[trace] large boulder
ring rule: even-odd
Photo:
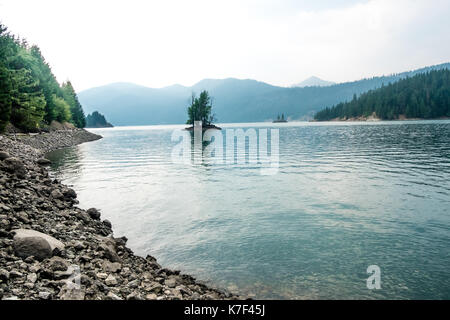
[[[87,212],[92,219],[96,220],[100,220],[100,216],[101,216],[100,212],[95,208],[91,208],[87,210]]]
[[[73,189],[67,188],[63,191],[63,193],[64,197],[73,199],[77,198],[77,194],[76,193]]]
[[[101,243],[99,247],[103,252],[103,257],[112,262],[121,262],[121,260],[116,251],[114,247],[111,246],[104,243],[102,245]]]
[[[101,242],[99,245],[99,249],[104,252],[103,253],[103,257],[108,260],[112,262],[121,262],[121,260],[116,251],[116,243],[114,239],[113,238],[105,237],[100,238]]]
[[[16,255],[24,259],[30,256],[34,256],[39,261],[43,260],[52,256],[55,249],[62,251],[64,248],[64,244],[60,241],[50,236],[40,232],[34,230],[28,229],[17,229],[12,231],[15,233],[13,244]]]
[[[11,157],[10,157],[3,160],[3,165],[6,170],[11,173],[15,173],[17,177],[21,178],[25,178],[27,171],[24,165],[19,159]]]
[[[55,190],[52,190],[51,194],[50,194],[53,199],[60,199],[64,198],[64,195],[57,189],[53,189]]]
[[[47,166],[51,164],[51,161],[45,158],[40,158],[35,162],[38,164],[43,166]]]
[[[10,156],[7,152],[3,151],[0,150],[0,161],[2,161],[10,157]]]
[[[25,259],[26,258],[32,256],[36,259],[40,261],[52,256],[52,251],[50,246],[48,242],[44,239],[40,237],[27,237],[25,238],[19,238],[14,240],[14,246],[15,254],[20,257]]]

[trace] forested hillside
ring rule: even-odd
[[[8,32],[6,27],[0,24],[0,132],[3,131],[8,122],[25,131],[35,131],[46,126],[54,120],[61,122],[68,121],[81,128],[85,126],[85,116],[74,89],[70,82],[59,84],[37,46],[29,46],[25,40],[16,37]]]
[[[366,117],[371,115],[375,112],[376,116],[382,119],[390,120],[397,119],[402,116],[409,118],[422,118],[426,119],[444,117],[450,117],[450,69],[431,71],[413,76],[388,85],[378,89],[362,94],[359,98],[355,95],[352,101],[338,104],[331,108],[326,108],[315,115],[315,120],[324,121],[334,119],[345,119],[357,117]]]

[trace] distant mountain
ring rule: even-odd
[[[301,120],[312,119],[316,112],[326,107],[330,107],[339,103],[351,100],[354,94],[360,94],[398,80],[431,70],[450,68],[450,63],[446,63],[413,71],[387,76],[378,77],[324,87],[289,88],[274,86],[254,80],[243,80],[231,78],[225,79],[205,79],[190,87],[175,85],[158,89],[150,88],[128,83],[116,83],[83,91],[78,94],[79,99],[86,113],[90,113],[96,110],[105,115],[108,120],[116,125],[177,124],[185,123],[187,118],[186,112],[192,92],[199,94],[202,90],[208,90],[213,98],[213,110],[219,122],[237,122],[270,121],[278,114],[284,113],[289,120]]]
[[[326,81],[314,76],[311,77],[299,83],[292,86],[293,87],[314,87],[312,86],[324,87],[333,85],[337,84],[335,82],[327,81]]]

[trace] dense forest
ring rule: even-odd
[[[401,116],[408,118],[420,118],[427,119],[445,117],[450,117],[450,69],[444,69],[442,70],[435,70],[413,76],[388,85],[375,90],[371,90],[359,96],[354,95],[353,100],[349,102],[340,103],[331,108],[327,108],[319,112],[315,115],[315,119],[321,121],[331,120],[336,118],[345,119],[362,116],[366,117],[371,115],[375,112],[376,116],[382,119],[389,120],[397,119]]]
[[[8,122],[16,127],[25,131],[36,131],[43,128],[54,120],[61,122],[70,122],[76,126],[81,128],[85,126],[85,118],[83,110],[72,85],[69,81],[60,85],[53,74],[49,65],[45,60],[37,46],[29,46],[27,42],[10,34],[5,26],[0,23],[0,132],[4,130]]]
[[[88,115],[86,118],[86,127],[91,128],[100,128],[113,127],[113,125],[107,122],[107,121],[103,115],[96,111],[92,112],[94,113]]]

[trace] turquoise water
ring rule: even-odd
[[[174,164],[171,160],[171,151],[176,143],[170,140],[175,126],[123,127],[91,130],[102,135],[104,139],[51,154],[53,174],[77,190],[81,206],[102,208],[102,217],[112,221],[116,236],[127,235],[130,247],[138,254],[155,256],[164,266],[181,270],[217,286],[257,298],[302,299],[450,299],[450,121],[418,121],[413,122],[339,123],[237,124],[220,126],[227,128],[279,128],[279,171],[276,175],[262,176],[258,167],[221,164]],[[366,286],[368,265],[378,265],[381,270],[381,290],[369,290]]]

